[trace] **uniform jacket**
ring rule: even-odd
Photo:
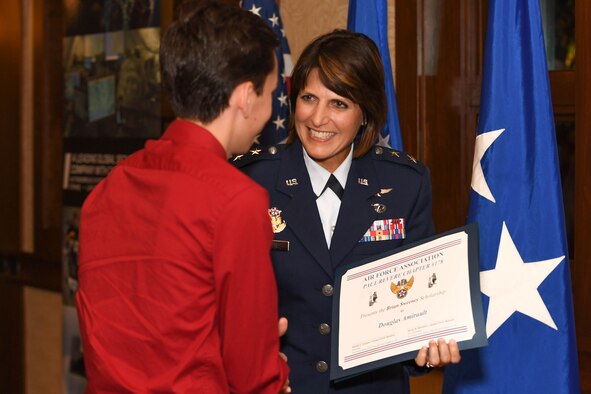
[[[159,141],[148,141],[146,147],[119,164],[93,191],[84,203],[81,214],[79,287],[77,301],[88,381],[86,393],[261,393],[276,394],[287,377],[288,368],[280,357],[277,333],[277,292],[268,250],[273,240],[266,213],[267,195],[262,188],[227,162],[225,150],[209,132],[189,122],[175,120]]]
[[[412,361],[406,369],[400,363],[335,385],[329,382],[330,344],[330,328],[332,316],[334,273],[337,267],[363,259],[421,239],[434,233],[431,210],[431,188],[429,171],[424,165],[405,153],[377,146],[361,158],[353,159],[330,248],[326,244],[311,183],[304,162],[301,143],[297,140],[294,144],[252,149],[249,153],[234,158],[232,162],[269,191],[275,235],[274,247],[271,253],[278,286],[280,315],[288,317],[289,325],[287,333],[282,339],[282,351],[286,353],[291,370],[290,379],[294,393],[402,393],[410,391],[407,373],[419,372]],[[402,219],[404,223],[404,239],[394,240],[359,242],[376,219]],[[289,251],[284,250],[286,243],[280,241],[289,241]]]

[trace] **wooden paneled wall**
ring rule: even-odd
[[[24,294],[24,317],[25,363],[26,367],[25,380],[25,393],[59,394],[63,393],[62,358],[62,299],[60,293],[43,290],[29,286],[23,288]]]
[[[18,251],[20,240],[20,218],[19,163],[20,157],[18,148],[20,141],[19,135],[20,127],[20,86],[22,54],[20,40],[22,28],[20,1],[1,1],[0,6],[0,85],[2,89],[0,96],[0,117],[2,124],[0,151],[0,227],[0,251]],[[24,360],[21,349],[23,337],[23,304],[22,289],[19,285],[5,281],[2,276],[8,274],[10,267],[0,267],[0,329],[0,387],[19,389],[23,387]]]
[[[295,63],[304,48],[313,38],[338,28],[346,28],[347,20],[348,0],[328,0],[324,1],[310,0],[280,0],[280,11],[284,25],[284,29],[288,40],[292,56]]]
[[[20,127],[20,85],[22,50],[20,43],[22,25],[20,3],[16,1],[1,1],[0,6],[0,85],[2,89],[0,96],[0,119],[2,119],[2,143],[0,143],[0,157],[2,164],[0,168],[0,223],[0,250],[18,251],[19,243],[20,222],[19,213],[20,208],[19,175],[19,161],[20,157],[18,147],[20,143],[19,133]]]
[[[591,315],[588,311],[591,298],[591,162],[591,51],[591,1],[577,1],[575,5],[576,15],[576,32],[577,52],[575,78],[575,182],[575,262],[573,275],[576,328],[577,332],[582,393],[591,393]]]
[[[294,62],[298,59],[302,51],[307,44],[316,37],[320,35],[331,31],[335,29],[346,29],[347,25],[348,4],[348,0],[326,0],[322,1],[312,0],[279,0],[280,11],[284,25],[284,29],[287,37]],[[388,38],[392,59],[392,67],[394,72],[395,64],[394,60],[395,46],[394,33],[395,19],[394,15],[395,9],[394,4],[396,0],[388,0]]]
[[[435,227],[439,232],[463,225],[466,220],[469,195],[473,146],[477,120],[483,39],[486,10],[481,1],[461,0],[438,1],[415,0],[396,3],[395,56],[398,106],[405,150],[415,155],[429,166],[432,178]]]

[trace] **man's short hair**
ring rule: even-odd
[[[250,80],[254,85],[257,94],[261,95],[266,78],[274,68],[274,50],[279,44],[274,32],[268,27],[263,19],[240,7],[209,0],[196,0],[183,3],[179,11],[178,19],[168,28],[161,42],[160,57],[163,86],[170,99],[172,109],[177,117],[186,119],[195,120],[208,124],[218,117],[229,105],[229,99],[236,86]]]

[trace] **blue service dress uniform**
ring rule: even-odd
[[[413,361],[384,368],[336,384],[329,381],[332,312],[334,273],[336,268],[381,253],[434,234],[432,216],[430,175],[426,166],[405,153],[377,146],[361,158],[353,159],[347,180],[330,249],[327,246],[314,194],[304,161],[301,143],[297,140],[291,144],[252,149],[249,153],[232,158],[233,163],[265,188],[270,196],[270,218],[274,227],[274,246],[271,252],[279,293],[279,312],[289,320],[289,328],[281,343],[281,349],[287,355],[290,368],[290,382],[294,393],[409,393],[408,374],[418,374],[425,370],[416,366]],[[396,225],[399,239],[371,241],[368,230],[376,228],[376,221],[391,219]]]

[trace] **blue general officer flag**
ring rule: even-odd
[[[267,23],[274,31],[281,44],[276,50],[278,65],[278,85],[274,93],[272,114],[270,119],[258,137],[256,143],[263,145],[269,145],[278,143],[284,141],[287,136],[287,130],[289,123],[289,102],[288,81],[291,75],[293,68],[293,64],[287,40],[283,29],[283,25],[277,4],[275,0],[245,0],[241,3],[243,8],[264,19]]]
[[[379,145],[388,146],[398,150],[403,150],[403,146],[400,128],[394,87],[392,75],[387,35],[387,0],[350,0],[348,12],[348,30],[365,34],[375,42],[380,52],[385,73],[385,86],[388,103],[388,113],[387,122],[380,136]]]
[[[444,389],[445,393],[580,393],[568,257],[557,150],[539,4],[538,0],[490,0],[481,97],[481,107],[473,168],[469,222],[478,222],[480,227],[480,276],[489,346],[462,352],[462,361],[458,365],[446,367]]]

